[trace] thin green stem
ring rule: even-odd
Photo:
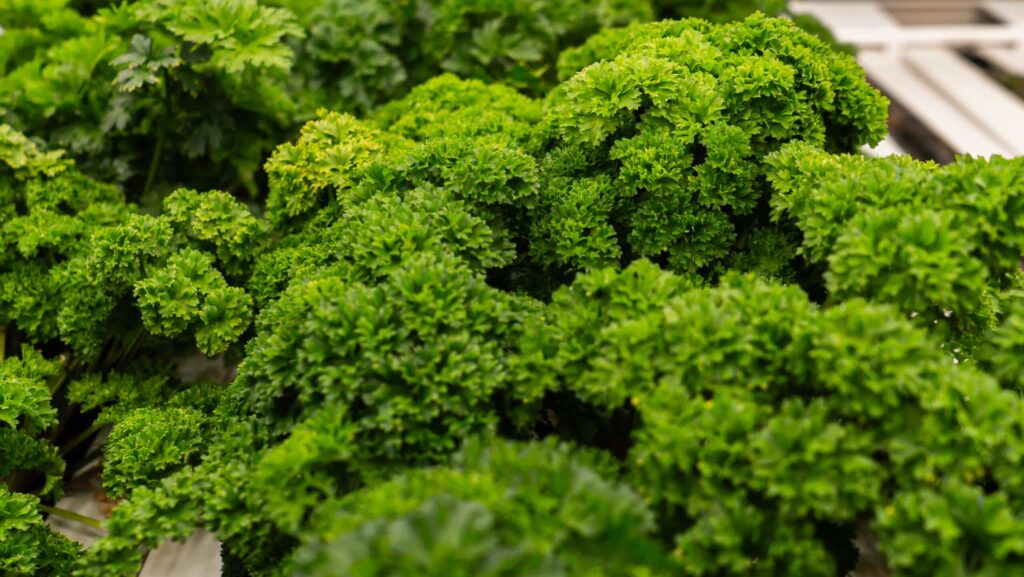
[[[128,362],[141,346],[148,334],[144,326],[140,326],[116,362],[115,366],[119,368],[123,367],[126,362]]]
[[[87,478],[92,473],[102,466],[102,462],[97,458],[101,451],[93,451],[88,453],[81,461],[87,463],[73,472],[72,480]]]
[[[3,361],[5,357],[6,339],[6,326],[0,326],[0,361]]]
[[[61,452],[62,456],[66,455],[87,440],[101,429],[105,424],[103,423],[95,422],[90,426],[79,434],[62,447]]]
[[[160,161],[165,138],[166,130],[160,129],[158,133],[157,140],[143,189],[143,198],[147,197],[153,184]]]
[[[60,374],[50,383],[49,387],[51,396],[55,396],[58,391],[66,384],[77,365],[74,361],[68,362],[67,356],[62,356],[61,361]]]
[[[81,523],[96,528],[102,529],[103,525],[102,521],[61,508],[44,505],[40,505],[40,510],[50,515],[54,515]]]
[[[166,70],[164,70],[163,77],[163,118],[160,120],[156,144],[148,171],[142,194],[143,198],[147,197],[152,187],[157,172],[159,168],[167,133],[167,125],[170,121],[171,107],[171,102],[169,88],[169,76]]]

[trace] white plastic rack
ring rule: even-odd
[[[919,1],[797,0],[790,3],[791,12],[814,16],[830,29],[838,41],[857,46],[857,59],[867,72],[869,79],[955,153],[1012,156],[1024,155],[1024,100],[994,79],[964,54],[968,51],[1006,73],[1024,77],[1024,0],[991,0],[976,2],[945,0]],[[900,153],[898,145],[889,139],[868,153],[879,154]]]

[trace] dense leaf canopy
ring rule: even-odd
[[[984,577],[1016,574],[1024,568],[1024,403],[1024,292],[1024,160],[963,158],[945,166],[906,158],[867,159],[855,151],[885,136],[887,103],[850,56],[785,17],[783,3],[620,0],[140,0],[133,2],[0,0],[0,501],[0,573],[14,577],[132,577],[149,549],[206,528],[221,540],[224,576],[793,577],[844,575],[865,562],[854,542],[877,548],[892,576]],[[100,540],[84,550],[46,526],[70,474],[98,454],[88,446],[102,430],[102,484],[114,506]]]

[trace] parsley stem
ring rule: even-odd
[[[162,128],[158,134],[154,152],[151,161],[144,186],[142,196],[146,198],[153,184],[160,161],[165,138],[165,132]]]
[[[45,513],[76,521],[89,526],[102,529],[103,525],[102,521],[61,508],[44,505],[40,505],[40,510]]]
[[[66,455],[77,447],[98,431],[104,426],[104,423],[94,422],[93,424],[72,439],[61,448],[61,456]]]
[[[63,387],[72,375],[75,364],[73,360],[70,364],[67,361],[67,357],[62,355],[60,371],[59,375],[50,383],[49,388],[51,396],[56,396],[57,392]]]
[[[170,79],[166,69],[163,72],[163,108],[162,112],[163,116],[160,120],[156,143],[155,147],[143,189],[142,197],[146,198],[153,184],[160,162],[166,137],[167,129],[167,125],[170,121],[171,109],[171,102],[169,88],[169,83]]]

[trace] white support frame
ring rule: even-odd
[[[858,59],[872,82],[901,105],[955,152],[985,156],[996,155],[1009,156],[1024,155],[1024,101],[994,80],[957,51],[966,47],[1008,72],[1024,75],[1024,0],[988,0],[980,3],[980,8],[999,22],[988,24],[977,23],[905,26],[886,10],[883,2],[866,0],[793,0],[790,5],[790,11],[815,16],[830,29],[838,41],[853,44],[858,48]],[[886,147],[880,147],[875,153],[884,155]]]
[[[976,50],[978,54],[993,65],[1007,73],[1018,76],[1024,76],[1024,46],[1019,45],[1011,48],[991,47],[986,47]],[[1024,1],[988,0],[981,3],[981,10],[989,16],[1016,27],[1024,37]]]

